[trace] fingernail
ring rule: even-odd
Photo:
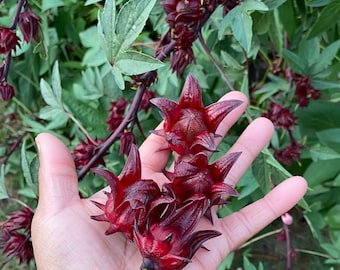
[[[36,137],[35,140],[39,154],[40,154],[41,148],[39,141],[38,137],[37,139]]]

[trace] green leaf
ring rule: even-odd
[[[79,33],[79,37],[81,42],[84,47],[89,48],[96,48],[100,49],[101,47],[100,43],[98,42],[98,38],[100,38],[97,27],[93,26]]]
[[[340,128],[331,128],[329,129],[325,129],[318,132],[316,134],[318,138],[321,143],[328,146],[334,150],[339,151],[340,151]]]
[[[284,40],[283,35],[282,26],[280,21],[279,14],[277,8],[270,13],[271,17],[269,31],[269,35],[274,45],[277,52],[278,56],[282,56],[283,40]]]
[[[98,17],[98,30],[104,40],[104,47],[108,59],[111,64],[115,63],[119,55],[129,48],[142,31],[156,0],[131,0],[124,4],[116,18],[116,11],[115,2],[107,0],[105,3],[104,10]]]
[[[117,16],[116,31],[120,46],[119,51],[125,50],[132,44],[142,31],[153,7],[157,0],[130,0],[123,6]]]
[[[313,7],[321,7],[327,5],[333,1],[334,0],[313,0],[309,2],[308,5],[308,6]]]
[[[61,0],[42,0],[42,11],[45,11],[49,9],[58,7],[63,6],[65,5],[63,1]]]
[[[244,269],[251,270],[257,270],[255,265],[251,263],[247,257],[247,256],[244,255],[243,258],[243,265]]]
[[[35,195],[36,198],[38,194],[38,188],[36,182],[35,184],[32,176],[30,162],[28,161],[26,153],[27,153],[26,146],[26,138],[23,142],[21,149],[21,164],[23,172],[24,177],[26,182],[28,186],[29,187],[31,188]]]
[[[330,227],[332,229],[340,230],[340,214],[339,216],[340,210],[340,204],[336,205],[330,209],[325,217],[325,220],[326,222]]]
[[[104,7],[103,12],[99,13],[98,16],[98,32],[102,39],[102,41],[108,60],[111,61],[113,60],[118,52],[115,51],[115,47],[117,42],[117,38],[115,32],[115,27],[116,9],[115,0],[106,0],[105,3]]]
[[[59,66],[58,61],[56,61],[53,67],[52,74],[52,89],[58,103],[61,104],[62,104],[62,97],[61,99],[62,94],[61,79],[60,81]]]
[[[124,90],[125,88],[125,84],[123,76],[120,70],[115,66],[112,69],[112,73],[115,81],[117,85],[120,88],[118,89]]]
[[[233,56],[228,53],[224,51],[221,51],[221,56],[223,60],[227,66],[240,71],[244,69],[244,68]]]
[[[286,60],[290,65],[293,70],[298,73],[303,74],[305,73],[305,68],[306,70],[307,65],[300,56],[286,49],[283,49],[283,55]]]
[[[333,1],[333,2],[323,8],[321,12],[314,25],[312,26],[308,35],[308,39],[309,38],[315,37],[326,31],[330,28],[334,26],[340,19],[340,2],[338,1]]]
[[[340,47],[340,40],[334,42],[325,48],[315,62],[315,63],[313,66],[313,73],[315,74],[321,72],[329,66],[331,65],[335,57],[336,57]]]
[[[268,156],[263,153],[260,153],[255,160],[252,165],[252,168],[253,174],[259,185],[261,189],[264,194],[268,193],[271,190],[272,186],[272,181],[271,177],[272,173],[271,168],[267,161]]]
[[[276,9],[276,8],[280,6],[285,2],[287,1],[285,0],[264,0],[262,1],[266,7],[270,10]]]
[[[304,173],[304,177],[308,180],[309,187],[313,188],[322,183],[329,181],[333,178],[338,174],[340,170],[339,166],[340,162],[340,159],[333,159],[329,160],[319,160],[310,164],[307,168]]]
[[[244,11],[267,11],[269,10],[265,3],[263,1],[253,0],[245,0],[245,1],[241,3],[241,9]]]
[[[291,0],[289,0],[284,3],[278,8],[280,20],[282,26],[287,33],[289,40],[293,40],[295,38],[295,34],[298,27],[300,27],[299,13],[297,12],[296,7],[295,1]]]
[[[272,155],[266,147],[257,157],[253,163],[252,166],[253,175],[258,182],[260,187],[264,194],[268,193],[272,188],[272,184],[279,184],[284,180],[288,178],[292,177],[291,173],[286,170]],[[309,206],[303,198],[298,204],[305,209],[309,211]]]
[[[53,117],[46,127],[48,130],[52,130],[58,128],[64,127],[69,118],[69,115],[63,111],[60,111]]]
[[[313,212],[306,212],[304,216],[314,237],[317,239],[321,240],[323,237],[321,233],[321,230],[324,228],[325,224],[324,220],[324,216],[320,214],[320,213],[316,211],[311,211]]]
[[[233,252],[229,253],[228,255],[223,261],[220,265],[218,269],[218,270],[222,270],[231,269],[231,268],[233,261],[235,253]]]
[[[44,100],[47,104],[54,108],[61,108],[62,106],[54,93],[50,85],[43,79],[41,79],[40,84],[41,93]]]
[[[56,116],[55,115],[63,111],[61,109],[60,107],[56,107],[46,106],[42,108],[41,108],[39,112],[39,118],[46,120],[52,119]]]
[[[311,83],[314,88],[319,90],[326,89],[340,89],[340,84],[336,82],[332,82],[327,80],[320,80],[312,79]],[[334,93],[332,93],[329,101],[334,102],[340,101],[337,99],[340,93],[338,92]]]
[[[160,61],[148,55],[135,51],[130,50],[128,51],[124,51],[126,52],[120,54],[116,61],[115,66],[123,73],[127,75],[136,75],[140,74],[157,69],[165,65]]]
[[[335,159],[339,159],[340,157],[340,153],[339,153],[331,148],[329,147],[318,144],[313,146],[312,146],[310,150],[310,154],[313,161],[324,160]]]
[[[89,5],[100,2],[102,0],[87,0],[84,5],[86,6]]]
[[[246,12],[241,12],[233,19],[232,24],[232,28],[234,36],[240,43],[247,53],[249,53],[251,48],[252,36],[253,36],[252,27],[253,24],[251,16]]]
[[[318,38],[314,38],[312,39],[303,41],[300,43],[299,50],[298,54],[300,59],[303,63],[306,63],[306,67],[309,67],[318,60],[320,53],[320,42]]]
[[[3,199],[9,198],[6,188],[5,183],[5,168],[4,164],[2,164],[0,170],[0,200]]]

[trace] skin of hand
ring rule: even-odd
[[[32,239],[36,263],[39,270],[75,269],[90,270],[99,269],[132,270],[139,269],[142,259],[134,243],[126,240],[122,234],[104,235],[109,223],[93,221],[89,216],[102,213],[90,200],[106,203],[106,195],[101,191],[86,199],[79,198],[77,175],[73,160],[68,150],[63,143],[50,134],[44,133],[37,136],[36,140],[39,151],[40,166],[39,173],[39,201],[32,225]],[[198,229],[215,229],[223,234],[204,243],[205,249],[199,249],[184,270],[196,270],[217,269],[222,260],[232,251],[236,249],[251,237],[273,221],[292,208],[303,196],[307,189],[306,181],[302,177],[296,176],[284,181],[268,193],[265,197],[222,219],[218,219],[214,214],[214,225],[202,218]],[[242,151],[241,155],[227,176],[225,182],[235,186],[240,178],[263,148],[269,142],[274,130],[273,124],[267,118],[258,118],[249,125],[231,148],[229,152]],[[157,151],[164,142],[162,136],[150,135],[140,147],[143,178],[155,179],[160,184],[166,181],[162,171],[170,156],[170,151]],[[246,98],[241,92],[229,92],[221,100],[234,99],[240,99],[245,102],[230,113],[218,128],[217,134],[225,135],[230,127],[239,119],[246,107]]]

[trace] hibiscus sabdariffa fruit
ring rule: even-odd
[[[231,196],[238,196],[238,192],[230,185],[223,181],[242,152],[238,152],[230,153],[223,156],[210,165],[208,162],[208,158],[206,154],[201,152],[192,157],[189,161],[182,160],[174,165],[174,172],[163,171],[171,182],[163,185],[163,190],[165,194],[173,194],[179,204],[198,194],[206,198],[209,202],[209,206],[204,214],[212,223],[211,206],[216,205],[223,205],[228,203],[227,198]]]
[[[211,230],[197,230],[197,226],[203,216],[213,222],[211,206],[226,204],[229,196],[237,196],[238,194],[234,187],[225,183],[225,179],[241,154],[237,152],[228,153],[213,162],[209,162],[210,155],[217,150],[215,139],[221,136],[215,133],[219,125],[228,114],[243,102],[239,100],[230,100],[222,101],[203,107],[201,90],[195,78],[190,74],[186,80],[183,90],[178,102],[163,98],[154,98],[150,101],[161,109],[164,121],[163,128],[152,132],[164,137],[164,144],[159,150],[172,150],[175,154],[174,164],[171,171],[163,170],[164,175],[168,178],[168,182],[159,187],[156,179],[141,179],[142,171],[140,156],[137,148],[133,143],[126,163],[121,174],[117,176],[105,169],[96,168],[92,171],[106,179],[112,191],[106,192],[107,200],[105,204],[94,202],[104,213],[91,217],[98,221],[105,221],[110,224],[105,234],[120,232],[124,234],[126,238],[134,242],[143,258],[140,270],[181,270],[190,262],[196,251],[202,247],[205,241],[220,235],[219,231]]]
[[[169,99],[163,98],[153,98],[150,102],[157,106],[162,112],[162,116],[164,120],[163,129],[154,131],[154,134],[165,137],[166,143],[161,149],[170,149],[180,155],[196,154],[202,151],[208,151],[213,152],[217,151],[215,142],[215,138],[220,135],[215,133],[217,128],[223,119],[235,108],[243,103],[239,100],[231,100],[221,101],[204,107],[202,100],[202,93],[197,81],[190,73],[187,78],[178,103]]]
[[[180,270],[188,264],[195,253],[202,245],[206,241],[220,235],[218,231],[210,230],[194,231],[199,221],[209,205],[208,201],[204,196],[196,195],[187,200],[182,207],[175,209],[170,207],[168,212],[157,220],[152,216],[144,232],[140,232],[137,228],[134,233],[136,243],[143,257],[143,262],[140,269],[147,270]]]
[[[144,227],[146,223],[147,213],[151,202],[160,197],[160,191],[157,183],[150,179],[141,179],[141,165],[139,153],[136,146],[132,144],[127,161],[121,173],[118,177],[110,171],[99,168],[92,169],[93,172],[103,177],[108,183],[111,190],[110,192],[105,192],[107,196],[107,200],[105,204],[94,202],[95,205],[101,209],[104,213],[96,216],[92,216],[93,219],[99,221],[104,221],[109,223],[109,227],[106,232],[106,234],[112,234],[118,232],[123,233],[127,239],[132,240],[134,226],[140,227]]]

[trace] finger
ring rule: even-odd
[[[243,101],[243,103],[239,106],[230,112],[217,128],[216,133],[217,134],[223,136],[221,137],[216,139],[216,143],[218,144],[223,138],[227,133],[230,128],[236,123],[244,112],[247,106],[248,100],[246,96],[242,93],[238,91],[232,91],[223,96],[219,101],[229,100],[233,100],[234,99]]]
[[[143,170],[142,171],[143,177],[150,176],[157,172],[161,172],[165,167],[168,161],[171,154],[171,150],[159,150],[166,142],[163,136],[159,136],[154,134],[150,134],[140,147],[139,149],[142,166]],[[163,128],[163,121],[154,129],[158,130]]]
[[[151,175],[156,172],[160,172],[166,165],[168,161],[171,151],[158,151],[165,143],[164,137],[153,134],[151,134],[140,147],[140,154],[144,169],[145,175]],[[235,99],[244,101],[240,106],[231,111],[221,123],[215,133],[224,136],[230,128],[240,117],[244,111],[247,105],[247,97],[242,93],[237,91],[233,91],[223,96],[219,101],[226,100],[230,100]],[[163,125],[163,121],[156,129],[162,129]],[[217,143],[222,139],[218,138]]]
[[[239,247],[246,241],[283,214],[289,211],[303,196],[307,189],[307,184],[304,178],[296,176],[288,179],[277,186],[263,198],[247,206],[238,212],[234,213],[223,219],[216,220],[215,225],[210,228],[222,232],[222,235],[214,239],[214,241],[209,241],[204,245],[212,251],[209,252],[199,252],[199,265],[205,264],[206,267],[214,265],[218,266],[221,261],[232,251]]]
[[[230,153],[237,152],[242,152],[235,164],[231,169],[226,177],[225,182],[233,186],[237,185],[236,184],[257,156],[265,146],[270,140],[272,136],[274,131],[274,127],[271,121],[266,118],[263,117],[255,119],[253,122],[251,122],[228,152]]]
[[[48,209],[49,212],[58,211],[63,208],[74,199],[79,199],[78,186],[78,182],[74,163],[69,151],[63,143],[53,136],[46,133],[44,133],[37,136],[36,141],[39,151],[39,159],[40,163],[39,174],[39,201],[38,208],[43,209]]]

